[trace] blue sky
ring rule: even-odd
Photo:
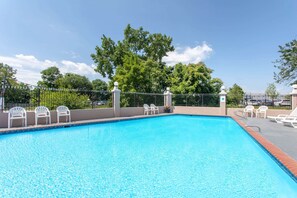
[[[273,72],[276,71],[272,62],[278,58],[278,46],[297,38],[297,0],[263,0],[259,1],[253,0],[248,1],[228,0],[221,1],[217,0],[176,1],[170,0],[137,0],[117,1],[113,0],[105,1],[85,0],[59,1],[55,0],[47,1],[29,0],[25,1],[15,0],[0,0],[0,22],[1,26],[0,37],[0,61],[9,64],[18,70],[17,77],[21,80],[32,84],[40,78],[39,72],[43,69],[54,64],[59,66],[62,72],[73,72],[85,75],[92,79],[102,77],[97,73],[93,72],[90,54],[95,52],[94,47],[100,44],[100,37],[104,34],[115,40],[123,39],[123,30],[129,24],[136,28],[140,26],[152,33],[162,33],[173,37],[173,43],[177,50],[164,60],[173,63],[178,61],[189,62],[202,60],[214,71],[213,76],[221,78],[228,88],[235,83],[243,87],[246,92],[264,92],[268,84],[273,82]],[[291,87],[284,85],[277,85],[278,90],[282,93],[287,93],[291,91]]]

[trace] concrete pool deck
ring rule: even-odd
[[[266,139],[278,147],[284,152],[290,156],[297,161],[297,129],[289,126],[285,126],[282,124],[270,121],[269,119],[257,118],[247,118],[247,120],[242,119],[240,120],[249,126],[256,126],[260,127],[261,131],[258,133],[261,135]],[[254,131],[258,131],[259,130],[255,127],[251,127]]]

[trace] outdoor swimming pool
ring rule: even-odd
[[[219,117],[193,116],[174,115],[151,118],[96,124],[46,130],[7,135],[0,135],[0,193],[1,197],[119,197],[297,197],[297,183],[231,118]]]

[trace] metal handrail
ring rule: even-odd
[[[259,126],[247,125],[246,126],[246,127],[255,128],[259,129],[258,130],[258,132],[261,132],[261,128]]]
[[[242,115],[240,115],[237,113],[241,110],[238,110],[234,112],[235,115],[246,120],[247,120],[247,117]],[[241,113],[243,114],[242,110]]]
[[[258,132],[261,132],[261,128],[259,126],[253,125],[245,125],[245,127],[256,128],[258,129]],[[237,113],[241,110],[238,110],[234,112],[235,115],[246,120],[247,120],[247,117],[246,116],[242,116]]]

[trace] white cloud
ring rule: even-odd
[[[163,58],[163,61],[172,66],[178,63],[188,64],[191,63],[197,63],[206,59],[213,51],[213,49],[205,43],[202,44],[192,48],[191,47],[187,47],[181,48],[179,47],[175,49],[175,51],[167,53],[167,56]]]
[[[94,65],[90,65],[83,63],[74,62],[67,60],[63,60],[58,62],[49,60],[38,60],[34,55],[27,55],[19,54],[12,57],[6,56],[0,56],[0,62],[11,66],[17,70],[17,75],[16,73],[17,80],[26,83],[34,85],[40,80],[41,80],[41,76],[40,72],[45,69],[51,66],[57,66],[61,72],[64,74],[69,72],[87,76],[90,80],[101,77],[99,74],[94,71]]]

